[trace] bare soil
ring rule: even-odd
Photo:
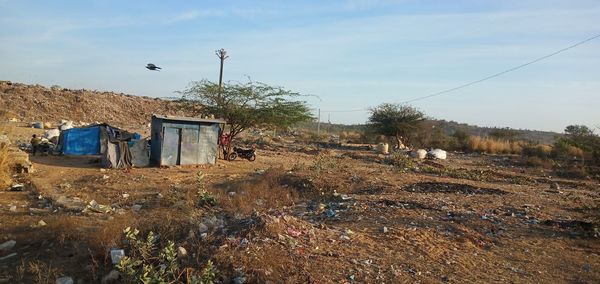
[[[17,256],[0,261],[0,283],[32,283],[67,275],[87,283],[96,283],[114,267],[110,262],[109,249],[124,247],[122,230],[129,226],[159,233],[162,240],[173,240],[190,254],[181,258],[181,266],[201,269],[210,258],[220,271],[217,282],[230,283],[234,277],[244,277],[251,283],[600,283],[600,245],[598,230],[600,219],[600,191],[597,181],[558,179],[539,169],[510,166],[510,156],[489,156],[449,153],[448,160],[418,162],[420,166],[429,165],[458,172],[481,171],[462,178],[400,170],[383,163],[383,158],[372,152],[358,149],[322,149],[308,143],[285,138],[259,147],[257,161],[218,161],[217,165],[161,168],[135,168],[128,171],[100,169],[95,157],[31,156],[36,172],[18,176],[17,181],[27,184],[21,192],[0,191],[0,242],[16,240],[16,247],[0,253],[0,258],[14,252]],[[216,207],[198,206],[198,172],[204,173],[204,186],[220,200]],[[110,213],[83,213],[82,209],[92,200],[114,208]],[[20,128],[11,135],[29,137],[32,128]],[[200,235],[201,223],[208,227],[207,236]],[[560,186],[559,191],[551,189],[552,182]],[[133,209],[134,205],[143,205],[139,211]],[[12,205],[18,206],[16,212],[9,210]],[[48,225],[39,226],[41,219]]]

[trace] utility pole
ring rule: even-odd
[[[224,60],[228,58],[227,52],[222,48],[222,49],[215,51],[215,54],[219,57],[220,61],[220,68],[219,83],[219,87],[222,88],[222,84],[223,70]]]
[[[320,139],[320,128],[321,116],[321,112],[319,107],[318,112],[318,116],[317,131],[317,135]]]

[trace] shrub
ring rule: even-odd
[[[474,152],[486,153],[491,154],[521,154],[522,150],[522,145],[518,142],[514,142],[489,138],[484,138],[477,136],[470,136],[467,145],[467,150]]]
[[[196,179],[198,185],[199,203],[198,201],[199,206],[215,206],[219,203],[217,197],[208,191],[206,189],[204,178],[205,177],[203,173],[199,172],[198,173]]]
[[[528,157],[535,157],[543,159],[550,157],[552,153],[553,149],[551,146],[538,144],[528,144],[522,147],[522,155]]]

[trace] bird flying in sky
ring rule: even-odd
[[[146,67],[148,69],[154,71],[160,71],[158,70],[163,68],[157,66],[152,63],[148,63]]]

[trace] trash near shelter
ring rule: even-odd
[[[215,164],[218,156],[218,139],[221,127],[226,123],[224,120],[216,119],[209,119],[169,116],[153,115],[151,126],[151,152],[150,159],[153,164],[162,166],[177,165],[210,164]]]
[[[69,129],[61,131],[57,148],[63,155],[101,155],[101,162],[103,167],[112,168],[124,168],[133,166],[142,167],[149,165],[149,153],[147,144],[147,140],[143,140],[139,134],[130,132],[105,124],[97,124],[89,126]],[[136,149],[132,152],[130,149]]]

